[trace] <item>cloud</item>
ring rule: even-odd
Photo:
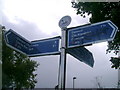
[[[13,30],[22,36],[30,41],[37,40],[39,40],[43,38],[49,37],[49,35],[45,34],[47,33],[42,32],[42,30],[34,23],[23,20],[16,17],[13,19],[16,21],[10,21],[9,18],[8,18],[4,15],[3,14],[2,20],[3,20],[2,24],[8,29],[6,30],[12,29]]]

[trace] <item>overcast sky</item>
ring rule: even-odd
[[[82,25],[88,23],[89,23],[89,15],[87,18],[83,18],[78,15],[76,15],[76,11],[71,6],[71,0],[2,0],[2,5],[0,5],[2,9],[2,24],[3,26],[4,24],[7,29],[12,29],[16,32],[30,41],[43,39],[58,36],[62,35],[61,34],[61,30],[58,25],[59,20],[64,16],[67,15],[71,16],[72,20],[71,24],[67,27],[72,27]],[[99,82],[100,82],[102,87],[116,87],[117,85],[117,81],[118,75],[117,70],[111,69],[110,57],[114,55],[115,54],[106,54],[107,44],[106,42],[102,42],[104,43],[95,44],[91,46],[85,47],[93,54],[95,62],[93,68],[79,61],[70,55],[67,55],[67,62],[66,87],[70,88],[74,87],[72,85],[73,81],[73,77],[78,77],[75,81],[75,87],[78,88],[96,88],[97,86],[96,78],[97,76]],[[57,85],[58,81],[58,74],[59,60],[60,56],[59,55],[55,56],[45,56],[30,58],[36,61],[40,64],[36,72],[38,75],[37,74],[37,79],[38,83],[36,85],[37,88],[53,88]]]

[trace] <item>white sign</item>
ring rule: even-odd
[[[65,16],[61,18],[59,22],[59,27],[62,28],[66,28],[71,22],[71,17],[69,16]]]

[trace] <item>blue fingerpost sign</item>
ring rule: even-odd
[[[53,54],[57,55],[55,54],[60,54],[59,47],[59,43],[60,37],[55,37],[53,38],[47,39],[35,41],[32,41],[31,44],[30,52],[29,56],[36,56],[49,55],[55,55]]]
[[[31,42],[30,42],[18,34],[14,31],[10,29],[10,30],[5,33],[5,40],[7,45],[17,51],[25,54],[29,55],[29,49],[31,45]]]
[[[67,43],[67,47],[69,48],[73,47],[82,46],[95,43],[106,41],[110,41],[113,40],[118,29],[118,27],[109,20],[105,21],[93,24],[92,25],[82,26],[71,28],[68,29],[68,35],[67,39],[68,37]]]
[[[76,48],[71,48],[67,49],[67,53],[68,53],[80,61],[83,62],[92,67],[94,66],[94,59],[92,53],[90,51],[83,47],[78,47]]]
[[[36,56],[49,55],[53,55],[60,54],[59,48],[59,44],[60,36],[48,39],[43,40],[33,41],[31,42],[27,40],[12,30],[11,29],[5,33],[5,40],[8,46],[12,48],[17,51],[27,55],[31,57]]]

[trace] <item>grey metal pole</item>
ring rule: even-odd
[[[118,88],[120,88],[120,67],[119,65],[118,72]],[[119,46],[118,58],[120,58],[120,48]]]
[[[71,17],[69,16],[65,16],[61,18],[59,22],[59,27],[60,27],[62,32],[61,39],[61,46],[60,50],[61,52],[60,56],[60,60],[59,64],[60,62],[59,67],[59,74],[58,77],[59,75],[58,80],[58,85],[59,89],[64,90],[65,90],[65,86],[66,74],[66,45],[67,47],[66,43],[67,39],[66,41],[66,31],[67,27],[70,23],[71,21]]]
[[[59,74],[59,80],[58,78],[59,82],[58,80],[59,84],[59,88],[62,90],[65,90],[65,86],[66,72],[66,28],[60,30],[62,30],[61,46],[61,50],[60,48],[61,53],[60,58],[60,62],[59,71],[60,69]]]
[[[73,90],[74,90],[75,86],[75,81],[76,77],[73,77]]]
[[[74,77],[73,79],[73,90],[74,90]]]

